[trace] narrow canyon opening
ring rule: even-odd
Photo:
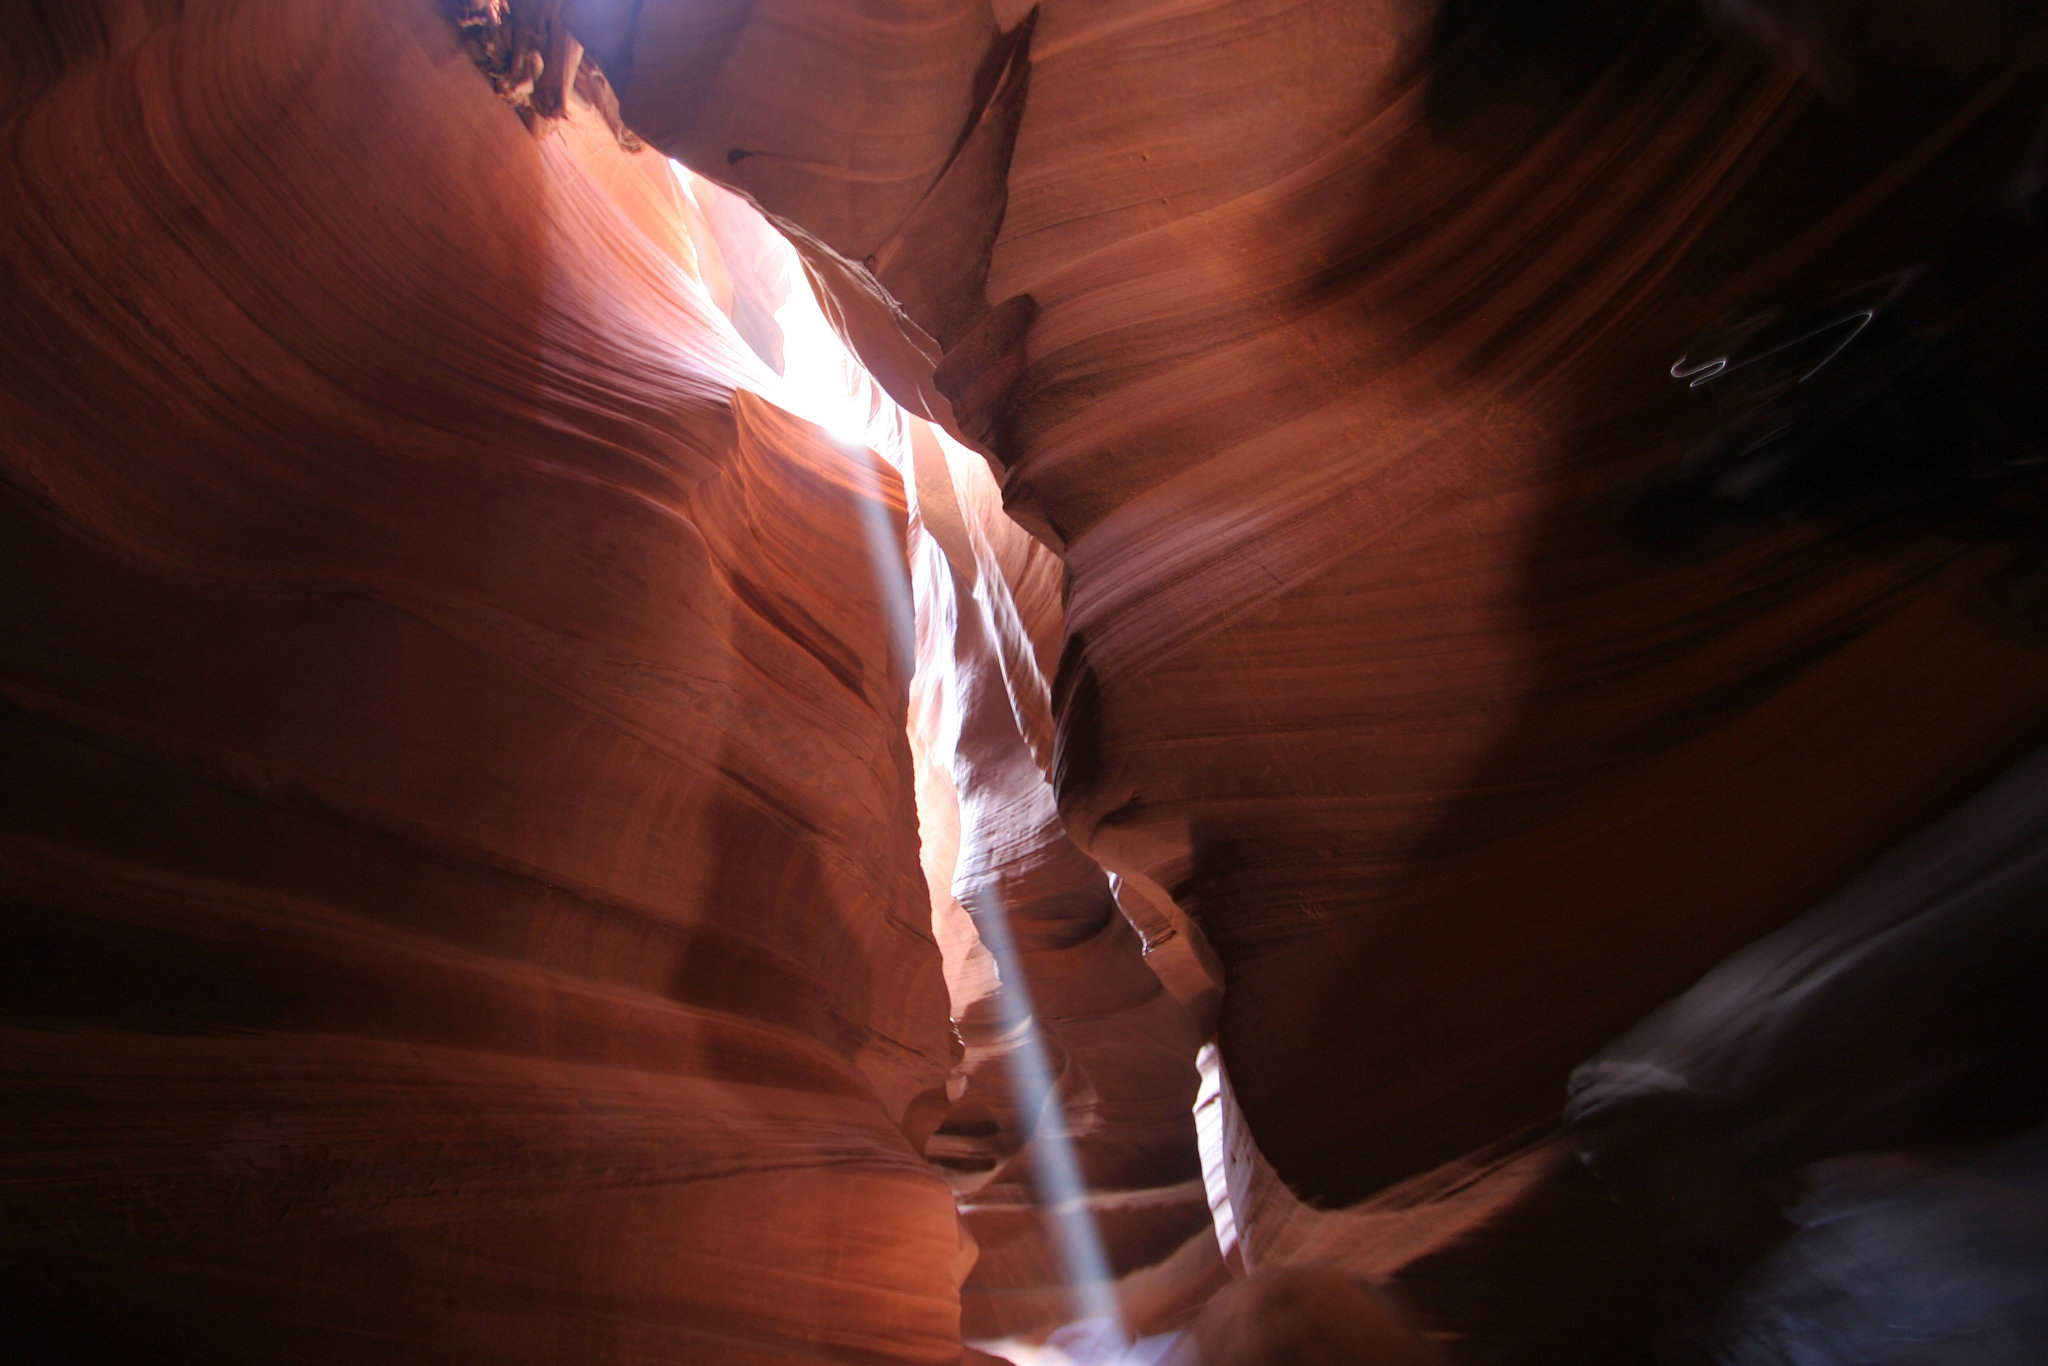
[[[796,249],[750,206],[670,160],[688,222],[715,235],[694,240],[699,281],[775,378],[757,392],[849,446],[848,464],[858,477],[897,481],[860,506],[891,635],[911,662],[906,731],[916,772],[916,822],[952,1019],[964,1050],[945,1086],[949,1106],[924,1150],[948,1177],[976,1252],[998,1270],[964,1284],[968,1343],[1025,1363],[1152,1361],[1165,1354],[1206,1282],[1195,1275],[1144,1305],[1136,1342],[1118,1296],[1117,1277],[1176,1257],[1212,1274],[1221,1267],[1200,1180],[1185,1180],[1194,1142],[1192,1057],[1173,1055],[1197,1043],[1195,1017],[1161,988],[1115,901],[1114,878],[1067,843],[1050,784],[1049,701],[1044,646],[1058,636],[1058,561],[1001,515],[1001,495],[984,459],[934,423],[903,411],[854,357],[823,311]],[[1136,1160],[1101,1153],[1105,1140],[1129,1145],[1134,1114],[1151,1121]],[[1119,1225],[1121,1268],[1112,1269],[1097,1206]],[[908,511],[901,538],[880,508],[900,496]],[[1060,1015],[1047,1021],[1033,1003],[1040,994],[1056,1001]],[[739,331],[743,320],[767,312],[774,328]],[[1159,1187],[1159,1172],[1184,1178]]]
[[[0,1295],[9,1361],[418,1366],[1240,1366],[1284,1360],[1507,1366],[2042,1360],[2048,937],[2048,458],[2048,24],[2022,0],[1729,0],[0,0]]]

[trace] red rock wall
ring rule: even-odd
[[[656,154],[627,157],[587,110],[536,139],[489,89],[432,1],[193,0],[185,4],[8,5],[0,209],[0,748],[6,998],[0,1079],[0,1254],[11,1359],[576,1362],[956,1361],[964,1255],[948,1187],[919,1154],[940,1116],[955,1046],[919,863],[905,718],[909,660],[892,644],[886,590],[902,580],[903,494],[894,474],[746,392],[772,379],[713,302],[744,244],[689,237],[690,213]]]
[[[1686,559],[1652,554],[1634,537],[1626,508],[1692,410],[1668,369],[1715,319],[1833,295],[1939,255],[1985,187],[2013,101],[1901,84],[1886,110],[1841,114],[1685,3],[1425,7],[1239,0],[1125,6],[1046,0],[1027,29],[1019,6],[951,6],[912,42],[898,7],[781,1],[717,6],[718,43],[680,41],[685,5],[584,2],[563,12],[604,32],[626,120],[836,249],[856,342],[900,361],[903,319],[870,317],[876,285],[906,305],[959,427],[998,459],[1007,507],[1065,557],[1067,642],[1053,688],[1059,804],[1073,840],[1145,892],[1156,914],[1198,921],[1228,978],[1219,1035],[1247,1119],[1278,1173],[1303,1194],[1346,1203],[1555,1114],[1571,1064],[1998,767],[2043,729],[2048,658],[1981,605],[2003,553],[1919,532],[1857,537],[1796,525]],[[801,26],[800,53],[768,40]]]
[[[947,1173],[981,1254],[963,1290],[963,1325],[970,1338],[991,1339],[1056,1326],[1089,1312],[1070,1282],[1042,1181],[1053,1131],[1068,1135],[1110,1275],[1127,1278],[1183,1252],[1189,1262],[1217,1266],[1191,1116],[1201,1016],[1168,991],[1146,960],[1146,944],[1119,910],[1105,872],[1067,839],[1045,771],[1053,743],[1045,680],[1059,627],[1058,559],[1002,516],[994,484],[979,456],[939,440],[916,423],[914,450],[920,578],[920,661],[912,724],[922,757],[920,792],[927,864],[957,1026],[967,1047],[952,1106],[930,1150]],[[1191,1308],[1177,1292],[1149,1295],[1130,1285],[1127,1311],[1141,1329]],[[1016,1069],[1027,1028],[1045,1051],[1050,1094],[1038,1095]]]
[[[185,1345],[219,1358],[952,1360],[965,1255],[927,1140],[991,1238],[970,1297],[1001,1328],[1053,1312],[1024,1176],[1031,1120],[1004,1093],[976,900],[1014,901],[1033,983],[1128,1269],[1168,1248],[1186,1187],[1186,1047],[1216,1009],[1244,1134],[1270,1158],[1245,1245],[1484,1290],[1550,1264],[1576,1216],[1541,1153],[1486,1166],[1504,1137],[1555,1116],[1570,1066],[2011,758],[2048,723],[2045,655],[1985,605],[2003,550],[1916,528],[1853,536],[1807,522],[1671,558],[1633,540],[1626,506],[1687,420],[1670,368],[1716,320],[1817,300],[1943,256],[1998,175],[2024,91],[1899,85],[1883,111],[1842,116],[1681,2],[1419,7],[1312,0],[895,4],[882,0],[543,0],[510,17],[555,67],[498,72],[540,138],[496,100],[431,2],[10,0],[3,5],[0,398],[8,989],[0,1248],[64,1360]],[[994,528],[978,493],[926,499],[761,400],[780,284],[717,202],[694,206],[571,97],[571,30],[608,71],[626,125],[756,199],[790,228],[846,331],[892,394],[986,447],[1035,549]],[[910,749],[895,537],[914,518],[974,629],[926,635],[926,662],[952,654],[958,750]],[[923,857],[951,962],[942,981],[909,813],[913,784],[954,811]],[[949,1089],[948,984],[970,1051]],[[1331,1224],[1296,1198],[1365,1205]]]

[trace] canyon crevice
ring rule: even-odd
[[[1763,21],[1782,6],[1579,0],[1552,8],[1321,0],[512,0],[0,0],[0,301],[0,887],[7,897],[0,1266],[29,1360],[955,1363],[1078,1317],[1058,1206],[1085,1206],[1130,1331],[1173,1332],[1246,1273],[1330,1267],[1377,1283],[1456,1361],[1642,1363],[1693,1331],[1696,1259],[1643,1209],[1744,1153],[1723,1210],[1761,1208],[1812,1162],[1893,1144],[1975,1161],[2037,1117],[2036,901],[2033,769],[1901,849],[2048,738],[2038,489],[2043,236],[2012,199],[2038,190],[2044,83],[2035,29],[1992,3],[1938,53]],[[866,370],[843,376],[857,431],[806,407],[792,306],[811,295]],[[1784,1233],[1763,1215],[1704,1280],[1721,1294]],[[1908,1055],[1937,1086],[1907,1132],[1883,1103]],[[1783,1139],[1815,1076],[1840,1078],[1823,1139]],[[1957,905],[1884,892],[1933,847]],[[1970,965],[1979,990],[1915,978],[1921,942]],[[1899,1047],[1852,1040],[1888,999],[1913,1002]],[[1882,108],[1849,99],[1861,62],[1893,64]],[[1787,962],[1833,986],[1785,996]],[[1059,1149],[1087,1192],[1053,1190]]]

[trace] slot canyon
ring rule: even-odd
[[[2030,0],[0,0],[0,1358],[40,1362],[1095,1366],[2032,1363],[2048,1352],[2048,161],[2048,17]]]

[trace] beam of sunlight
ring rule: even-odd
[[[1003,1030],[1018,1041],[1008,1058],[1021,1111],[1038,1119],[1031,1142],[1036,1188],[1069,1291],[1076,1321],[1058,1332],[1045,1348],[1002,1343],[1019,1363],[1143,1364],[1157,1357],[1152,1338],[1134,1345],[1123,1321],[1113,1276],[1093,1211],[1005,908],[992,891],[974,915],[977,932],[998,966]],[[849,445],[869,447],[899,471],[914,508],[917,484],[910,466],[909,417],[888,397],[849,350],[820,307],[793,247],[778,237],[793,286],[774,316],[782,332],[784,367],[779,378],[765,371],[759,386],[764,397]],[[864,530],[889,619],[889,634],[908,675],[914,661],[914,611],[925,604],[912,598],[927,585],[913,575],[877,488],[860,506]],[[692,171],[671,162],[680,190],[694,197],[700,184]],[[941,442],[952,440],[934,427]]]
[[[999,994],[1003,1032],[1019,1041],[1008,1058],[1021,1111],[1039,1117],[1033,1137],[1034,1175],[1040,1203],[1050,1219],[1055,1244],[1079,1319],[1097,1328],[1095,1335],[1109,1352],[1120,1352],[1128,1343],[1112,1275],[1096,1222],[1088,1205],[1088,1192],[1031,1002],[1028,986],[1002,899],[991,887],[974,920],[983,943],[995,960],[1002,987]]]

